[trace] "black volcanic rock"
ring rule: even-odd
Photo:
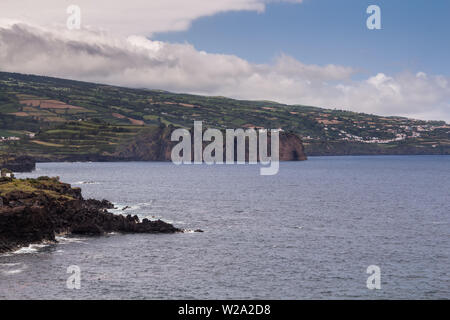
[[[55,241],[55,234],[68,233],[96,236],[111,232],[134,233],[171,233],[182,232],[182,230],[160,220],[152,221],[145,219],[141,222],[137,216],[114,215],[106,210],[113,207],[112,203],[106,200],[83,199],[80,188],[73,188],[68,184],[62,183],[56,178],[41,177],[37,179],[4,179],[0,181],[0,252],[5,252],[34,243],[45,241]]]

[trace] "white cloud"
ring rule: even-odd
[[[192,21],[200,17],[213,15],[218,13],[230,11],[240,11],[244,10],[262,12],[265,8],[265,4],[271,2],[293,2],[299,3],[303,0],[177,0],[131,0],[121,1],[99,0],[0,0],[0,12],[2,17],[39,25],[65,27],[68,16],[66,11],[69,5],[76,5],[80,7],[83,27],[101,29],[123,35],[138,34],[148,36],[156,32],[176,31],[185,30],[189,27]]]
[[[385,115],[401,115],[426,119],[450,120],[450,83],[447,77],[434,75],[405,73],[390,75],[380,73],[363,80],[353,80],[356,71],[350,67],[331,65],[321,66],[304,64],[289,56],[281,55],[270,64],[253,64],[234,55],[211,54],[197,50],[189,44],[172,44],[149,40],[142,36],[112,37],[109,33],[84,30],[79,31],[57,30],[49,28],[37,28],[23,23],[0,27],[0,70],[46,75],[134,87],[147,88],[249,99],[272,100],[288,103],[332,107]]]

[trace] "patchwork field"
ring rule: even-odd
[[[307,153],[311,155],[372,154],[450,154],[450,126],[442,121],[426,121],[395,117],[386,117],[332,109],[326,109],[300,105],[287,105],[269,101],[247,101],[224,98],[171,93],[159,90],[133,89],[53,78],[0,72],[0,134],[3,138],[0,144],[0,153],[13,152],[31,154],[38,157],[91,156],[108,157],[144,132],[166,126],[191,128],[195,120],[203,121],[204,127],[224,128],[274,128],[297,134],[303,140]]]

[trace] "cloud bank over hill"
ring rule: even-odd
[[[267,3],[280,2],[301,3],[302,0],[180,0],[133,0],[121,1],[99,0],[3,0],[0,3],[0,12],[2,17],[44,26],[65,25],[67,18],[66,9],[71,5],[76,5],[81,8],[83,25],[88,28],[92,27],[98,29],[107,30],[116,34],[128,35],[135,34],[148,36],[156,32],[179,31],[188,29],[192,21],[200,17],[209,16],[219,13],[234,11],[250,11],[263,12]]]
[[[126,3],[133,9],[125,10],[124,4],[110,4],[108,14],[101,17],[102,9],[109,1],[96,1],[97,6],[95,10],[91,1],[79,1],[80,5],[93,7],[91,15],[100,19],[95,25],[105,29],[101,31],[95,27],[84,27],[80,30],[68,30],[65,26],[66,15],[62,15],[62,22],[55,19],[52,25],[47,23],[56,10],[64,10],[70,2],[57,0],[45,0],[38,3],[54,4],[59,9],[35,10],[46,14],[39,18],[36,12],[27,17],[15,11],[16,3],[27,3],[37,8],[35,1],[22,0],[16,1],[7,1],[0,3],[0,12],[7,12],[9,20],[0,23],[0,71],[28,73],[142,88],[161,89],[178,92],[225,96],[246,99],[271,100],[286,103],[330,107],[386,115],[401,115],[425,119],[436,119],[450,121],[450,79],[444,76],[405,72],[400,74],[390,75],[379,73],[362,80],[358,70],[348,66],[330,65],[323,66],[306,64],[282,53],[268,64],[255,64],[233,55],[212,54],[198,50],[189,44],[173,44],[150,40],[145,36],[158,31],[179,30],[188,28],[191,21],[201,16],[233,10],[248,10],[263,11],[267,2],[259,0],[194,1],[187,10],[183,1],[150,1],[131,0]],[[90,19],[87,13],[83,15],[83,27]],[[180,2],[180,10],[168,10]],[[18,18],[27,23],[18,22]]]

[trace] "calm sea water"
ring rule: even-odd
[[[449,254],[450,248],[450,156],[384,156],[378,157],[315,157],[305,162],[283,163],[277,176],[259,176],[259,166],[175,166],[169,163],[40,163],[36,172],[19,176],[35,177],[41,175],[60,176],[61,180],[82,188],[85,198],[109,199],[120,207],[131,206],[125,213],[161,218],[185,229],[202,228],[206,233],[189,233],[170,235],[112,235],[90,238],[62,238],[59,244],[25,248],[16,253],[0,256],[0,298],[123,299],[248,299],[423,298],[450,298]],[[70,264],[81,267],[81,290],[66,289],[67,268]],[[381,267],[381,290],[368,290],[366,269],[370,264]]]

